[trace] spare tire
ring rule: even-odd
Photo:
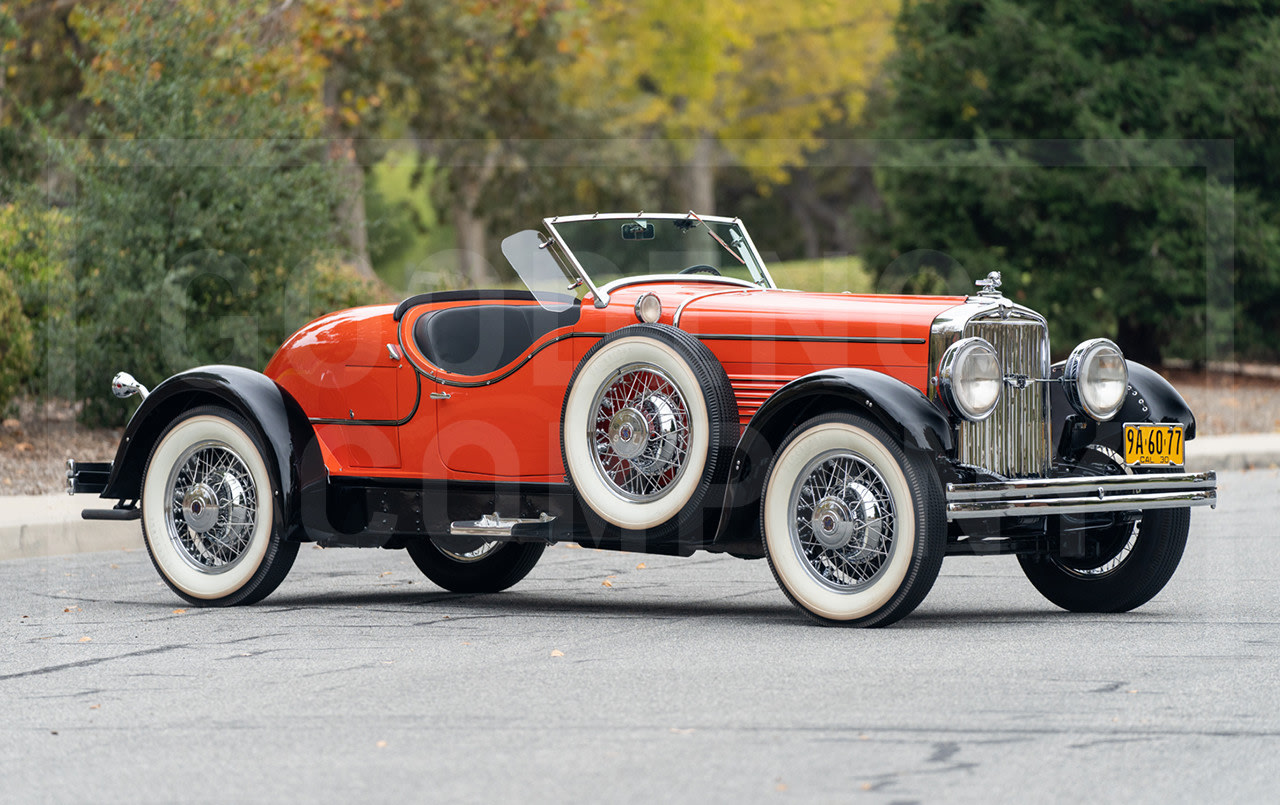
[[[639,324],[621,329],[600,340],[583,356],[570,381],[561,415],[562,451],[566,472],[588,518],[591,534],[608,539],[641,538],[647,544],[690,540],[701,536],[706,506],[719,506],[720,500],[707,500],[713,489],[722,489],[739,431],[736,401],[723,367],[707,347],[689,333],[666,325]]]

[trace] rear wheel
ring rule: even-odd
[[[494,593],[507,589],[522,580],[535,566],[546,546],[541,543],[516,543],[488,542],[478,539],[467,545],[451,539],[445,547],[428,538],[409,542],[407,550],[414,563],[430,580],[446,590],[461,593]]]
[[[298,552],[298,542],[284,539],[276,520],[276,493],[266,461],[266,454],[247,421],[227,409],[206,406],[188,411],[170,425],[153,450],[145,472],[141,503],[144,540],[154,565],[171,590],[195,605],[218,606],[255,603],[273,591],[285,578]]]
[[[907,615],[924,599],[939,573],[945,549],[946,530],[940,481],[926,457],[904,451],[879,425],[850,414],[825,414],[803,423],[786,439],[769,467],[761,516],[765,551],[776,579],[790,600],[821,623],[861,626],[885,626]]]

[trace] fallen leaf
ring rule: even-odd
[[[89,709],[93,710],[97,710],[101,708],[101,704],[94,704],[89,707]]]
[[[376,748],[385,748],[389,743],[385,740],[381,740],[376,743]]]
[[[1139,692],[1137,689],[1131,689],[1126,692],[1130,694],[1135,694]]]
[[[781,792],[785,792],[787,789],[787,785],[780,783],[775,788],[776,791]]]
[[[91,642],[92,638],[87,636],[84,636],[79,639],[79,643]]]
[[[381,578],[382,577],[392,575],[392,571],[386,571],[379,574]]]
[[[118,569],[119,567],[118,565],[113,563],[109,565],[110,570],[111,569]]]
[[[873,788],[871,783],[863,783],[860,788],[865,791],[869,791]]]
[[[464,641],[463,640],[462,645],[469,646],[473,644],[470,642]]]
[[[563,652],[557,649],[551,652],[550,656],[555,657],[561,657],[565,656]]]
[[[174,609],[171,614],[179,615],[184,614],[188,611],[185,609]]]
[[[642,562],[636,566],[636,569],[646,569],[647,565],[646,563]]]
[[[20,442],[13,447],[16,452],[28,452],[34,449],[33,445],[27,442]]]
[[[613,587],[613,586],[612,582],[606,579],[602,582],[602,586],[609,587]]]
[[[21,424],[19,420],[14,418],[7,418],[3,420],[3,428],[10,430],[16,430],[20,428]]]

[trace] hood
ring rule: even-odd
[[[774,290],[711,291],[686,303],[679,317],[678,326],[692,334],[736,334],[764,337],[774,336],[786,340],[831,340],[904,341],[927,344],[933,320],[941,313],[965,302],[966,297],[864,295]]]

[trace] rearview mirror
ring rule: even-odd
[[[624,223],[621,227],[621,235],[623,240],[650,240],[655,238],[655,229],[653,223],[643,222]]]

